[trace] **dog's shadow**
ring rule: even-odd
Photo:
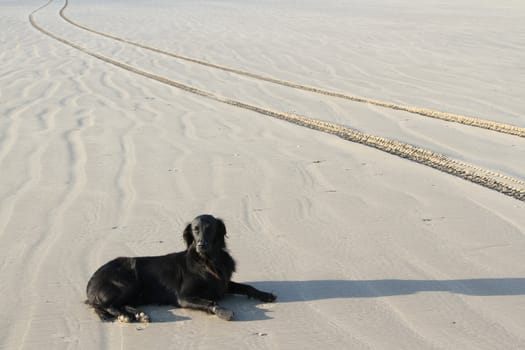
[[[234,313],[234,321],[248,321],[267,320],[273,318],[268,315],[272,312],[270,305],[274,303],[266,303],[256,300],[247,298],[246,296],[229,295],[220,301],[219,300],[219,304],[224,307],[233,311]]]
[[[431,280],[411,280],[395,279],[373,280],[319,280],[297,281],[269,281],[247,282],[258,289],[272,292],[277,295],[276,303],[286,303],[312,301],[329,299],[366,298],[373,298],[415,294],[425,292],[442,292],[472,296],[508,296],[525,295],[525,278],[487,278],[483,279]],[[268,320],[272,311],[268,304],[241,296],[227,296],[219,302],[220,305],[234,311],[234,321],[247,321]],[[188,320],[202,313],[197,311],[181,315],[177,308],[162,306],[146,306],[141,308],[151,316],[153,322],[174,322]]]
[[[145,306],[140,306],[139,310],[144,312],[151,318],[152,322],[156,323],[175,322],[185,321],[191,319],[189,317],[183,316],[177,314],[177,309],[172,306],[152,305],[143,305]]]
[[[242,296],[227,296],[219,302],[221,306],[234,312],[234,316],[233,321],[251,321],[272,319],[268,314],[271,310],[266,309],[261,302]],[[200,311],[185,309],[171,306],[155,305],[145,305],[139,307],[139,309],[149,315],[153,323],[178,322],[190,320],[197,317],[206,317],[206,314]]]
[[[485,278],[479,279],[435,280],[413,280],[395,279],[373,280],[320,280],[298,281],[274,281],[248,282],[258,289],[270,291],[278,296],[277,302],[292,302],[309,301],[339,298],[369,298],[407,295],[424,292],[443,292],[473,296],[502,296],[525,295],[525,278]]]

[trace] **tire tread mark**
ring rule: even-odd
[[[32,12],[29,16],[30,24],[42,33],[62,43],[100,60],[125,70],[176,88],[219,102],[285,121],[315,130],[335,135],[345,140],[361,144],[410,160],[496,191],[521,201],[525,201],[525,182],[518,179],[453,159],[445,155],[395,140],[363,133],[354,129],[328,122],[305,117],[294,114],[271,110],[224,97],[145,71],[89,50],[54,34],[48,31],[36,23],[34,19],[34,14],[52,2],[52,0],[45,5]]]
[[[504,123],[440,111],[408,105],[405,105],[339,92],[283,80],[272,77],[220,65],[178,54],[119,37],[112,34],[99,31],[78,23],[74,21],[65,15],[65,11],[69,4],[69,0],[65,0],[65,4],[61,9],[59,13],[64,20],[74,26],[92,33],[147,50],[189,62],[235,74],[300,90],[348,100],[355,102],[364,103],[394,110],[404,111],[410,113],[445,121],[458,123],[521,137],[525,137],[525,128]]]

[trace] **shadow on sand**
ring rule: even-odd
[[[277,303],[299,302],[341,298],[371,298],[406,295],[425,292],[444,292],[472,296],[506,296],[525,295],[525,278],[488,278],[484,279],[432,280],[408,280],[396,279],[374,280],[321,280],[299,281],[270,281],[248,282],[252,286],[265,291],[270,291],[277,295]],[[270,315],[273,310],[258,306],[261,302],[239,296],[228,296],[219,303],[235,312],[234,321],[251,321],[272,319]],[[153,322],[174,322],[192,319],[193,315],[189,317],[178,315],[176,308],[163,306],[145,306],[140,308],[152,317]],[[201,311],[195,311],[195,315],[200,315]]]
[[[172,306],[154,305],[145,305],[139,307],[140,311],[143,311],[150,316],[151,320],[156,323],[173,322],[178,322],[187,320],[191,319],[188,317],[179,315],[176,313],[177,309]]]
[[[424,292],[445,292],[473,296],[502,296],[525,295],[525,278],[486,278],[481,279],[435,280],[408,280],[396,279],[374,280],[321,280],[299,281],[275,281],[247,282],[255,287],[262,290],[271,291],[278,296],[277,302],[289,302],[308,301],[338,298],[371,298],[414,294]]]

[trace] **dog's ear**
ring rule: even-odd
[[[191,246],[194,241],[193,232],[192,234],[191,224],[188,224],[184,230],[183,234],[183,238],[186,243],[188,249]]]
[[[225,237],[226,235],[227,234],[225,225],[222,219],[217,219],[217,227],[219,236]]]
[[[224,223],[221,219],[217,219],[217,224],[216,222],[217,228],[217,232],[216,241],[218,242],[218,246],[221,248],[225,248],[226,246],[225,240],[226,234],[226,228]]]

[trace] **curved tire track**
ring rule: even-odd
[[[413,106],[405,105],[344,93],[287,81],[264,75],[245,71],[204,61],[149,46],[90,28],[74,21],[65,15],[65,11],[69,4],[69,0],[65,0],[64,5],[59,12],[60,16],[67,22],[74,26],[92,33],[124,43],[154,52],[189,62],[235,74],[288,87],[296,89],[324,95],[349,100],[355,102],[364,103],[390,109],[404,111],[410,113],[441,120],[458,123],[508,134],[525,138],[525,128],[504,123],[440,111]]]
[[[156,81],[215,101],[247,110],[309,128],[338,136],[343,139],[368,146],[419,163],[499,192],[525,202],[525,182],[518,179],[479,167],[448,157],[448,156],[398,141],[363,133],[348,127],[284,112],[276,111],[220,96],[208,91],[196,88],[140,69],[89,50],[52,33],[39,25],[34,18],[34,14],[51,3],[52,0],[45,5],[33,11],[29,16],[29,20],[32,26],[42,33],[66,45],[107,63],[125,70]]]

